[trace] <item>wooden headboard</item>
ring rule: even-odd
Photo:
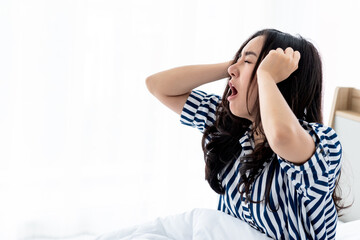
[[[352,88],[342,87],[336,87],[332,108],[329,121],[329,126],[333,128],[339,137],[342,146],[343,154],[343,162],[339,184],[341,188],[341,195],[344,199],[345,205],[354,204],[350,207],[341,213],[344,214],[340,219],[341,221],[346,222],[360,219],[360,159],[359,155],[360,145],[360,90]]]

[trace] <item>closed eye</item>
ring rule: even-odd
[[[246,63],[251,64],[252,62],[245,60],[243,61]],[[236,61],[238,62],[240,59],[240,58]]]

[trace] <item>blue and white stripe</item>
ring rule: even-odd
[[[192,92],[188,98],[185,106],[187,107],[183,109],[180,120],[182,124],[198,128],[202,133],[209,126],[213,124],[215,120],[216,107],[220,101],[220,97],[216,95],[206,95],[204,91],[197,90]]]
[[[240,196],[237,187],[240,177],[239,173],[240,157],[252,153],[254,146],[253,138],[250,133],[251,125],[239,141],[242,147],[242,151],[239,157],[224,168],[221,173],[222,183],[226,194],[220,195],[218,209],[228,214],[247,222],[252,227],[275,239],[335,239],[336,227],[338,218],[335,206],[331,196],[335,186],[335,182],[340,172],[342,152],[342,148],[337,135],[333,129],[318,123],[310,123],[299,119],[300,124],[307,130],[314,140],[316,147],[316,151],[307,162],[301,165],[296,165],[274,154],[274,160],[266,161],[251,187],[251,199],[255,201],[263,200],[267,182],[267,174],[275,168],[274,177],[272,181],[270,195],[270,203],[276,211],[272,211],[264,202],[258,203],[245,202]],[[221,100],[219,96],[213,94],[209,95],[199,90],[193,90],[185,104],[180,119],[181,123],[198,129],[202,132],[214,123],[216,108]],[[276,159],[280,164],[272,164]]]

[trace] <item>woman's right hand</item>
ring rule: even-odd
[[[271,50],[267,55],[262,61],[259,66],[257,70],[257,74],[258,78],[265,75],[267,79],[269,78],[273,79],[276,84],[288,78],[293,72],[297,70],[300,59],[300,51],[294,51],[290,46],[284,50],[282,48],[278,48],[275,50]]]

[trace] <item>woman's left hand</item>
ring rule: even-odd
[[[262,61],[259,66],[257,70],[257,78],[261,77],[265,75],[270,77],[277,83],[278,83],[286,79],[298,68],[298,64],[300,59],[300,51],[294,51],[291,47],[287,47],[285,51],[279,47],[275,50],[271,50],[268,54]]]

